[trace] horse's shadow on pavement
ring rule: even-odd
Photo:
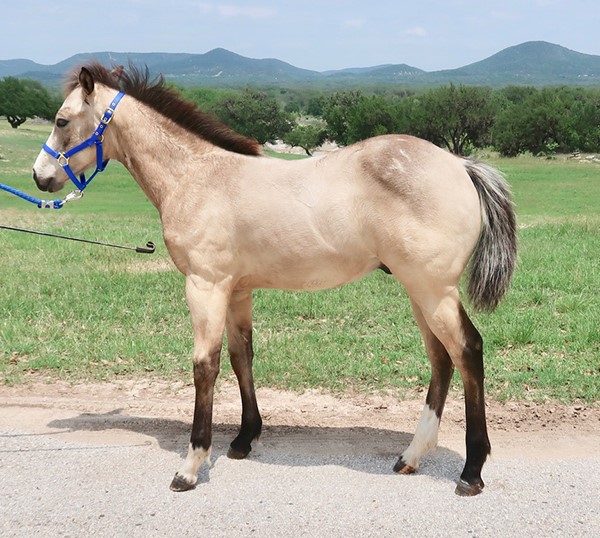
[[[341,465],[354,471],[380,475],[393,475],[392,468],[399,455],[409,444],[413,437],[412,433],[369,427],[296,426],[264,424],[260,441],[253,442],[253,449],[247,459],[270,465],[281,465],[299,467],[311,467],[329,465]],[[121,408],[107,413],[83,413],[75,417],[52,420],[47,427],[70,432],[96,432],[121,431],[154,438],[160,449],[184,456],[187,451],[191,427],[189,423],[180,420],[124,415]],[[440,481],[455,482],[464,464],[464,458],[453,450],[440,446],[422,459],[418,473]],[[226,455],[230,443],[237,434],[239,425],[215,423],[213,427],[213,462]],[[208,471],[200,471],[199,483],[209,481]],[[112,437],[107,435],[107,445],[111,445]]]

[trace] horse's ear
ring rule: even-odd
[[[90,72],[86,67],[82,67],[79,76],[79,83],[82,88],[87,95],[91,95],[94,90],[94,81],[92,76]]]

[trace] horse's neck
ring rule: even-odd
[[[160,210],[166,201],[187,183],[192,173],[191,159],[186,157],[193,154],[197,158],[211,149],[211,145],[202,141],[148,107],[133,99],[124,101],[122,110],[117,110],[114,120],[114,159],[122,163],[138,183],[151,202]]]

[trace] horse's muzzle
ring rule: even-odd
[[[44,192],[55,192],[61,189],[63,185],[57,185],[56,178],[52,176],[48,178],[41,178],[37,173],[33,168],[32,175],[38,189]]]

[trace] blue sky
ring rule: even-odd
[[[286,1],[258,0],[239,1],[153,0],[72,1],[64,0],[9,0],[0,7],[0,60],[26,58],[45,64],[53,64],[79,52],[111,51],[126,52],[180,52],[203,53],[219,46],[252,58],[277,58],[299,67],[321,71],[340,68],[370,66],[391,63],[405,63],[428,71],[459,67],[485,58],[507,47],[531,40],[545,40],[584,53],[600,55],[600,2],[596,0],[447,0],[443,1],[415,0],[408,2],[401,0],[306,0]]]

